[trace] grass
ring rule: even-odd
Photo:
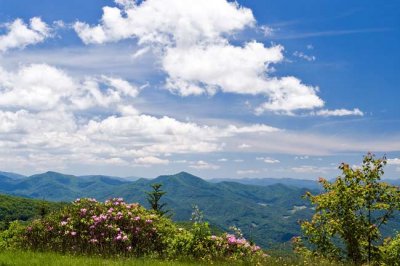
[[[0,266],[17,266],[21,265],[40,266],[64,265],[69,266],[137,266],[186,266],[209,265],[209,264],[196,261],[162,261],[151,259],[130,259],[118,258],[108,259],[97,257],[90,257],[70,255],[65,255],[54,253],[49,253],[18,251],[2,251],[0,254]],[[344,265],[350,266],[350,264],[338,264],[337,262],[309,261],[299,259],[279,257],[271,257],[266,264],[266,266],[292,266],[296,265],[313,266],[334,266],[338,265],[346,266]],[[215,262],[214,265],[229,266],[236,265],[233,263],[227,263]],[[239,266],[243,264],[235,264]]]
[[[56,265],[79,266],[98,266],[102,265],[107,266],[173,266],[189,266],[202,265],[202,264],[191,262],[165,261],[160,261],[149,259],[126,259],[122,258],[108,259],[97,257],[89,257],[70,255],[65,255],[54,253],[28,252],[21,251],[4,251],[0,253],[0,266],[24,266],[28,265],[33,266],[49,266]]]

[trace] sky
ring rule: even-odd
[[[333,178],[339,174],[337,167],[343,161],[357,168],[368,151],[388,158],[384,178],[398,178],[400,174],[400,28],[400,2],[395,0],[342,1],[308,0],[275,1],[265,0],[147,0],[143,1],[125,0],[56,0],[0,0],[0,169],[29,175],[49,170],[78,175],[95,174],[149,177],[186,171],[204,178],[285,178],[314,179],[320,177]]]

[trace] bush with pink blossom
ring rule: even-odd
[[[78,199],[60,211],[51,214],[44,218],[34,221],[23,230],[19,238],[20,247],[36,251],[51,251],[65,253],[112,256],[140,257],[144,256],[171,259],[186,258],[210,261],[248,261],[254,263],[264,260],[266,256],[259,247],[251,244],[244,238],[228,234],[217,236],[211,235],[207,223],[194,223],[191,229],[180,228],[168,218],[159,215],[152,211],[147,210],[138,204],[128,204],[122,198],[109,200],[103,203],[92,199]]]

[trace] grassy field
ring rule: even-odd
[[[22,251],[2,251],[0,254],[0,266],[23,266],[27,265],[32,266],[45,266],[56,265],[79,266],[97,266],[101,265],[108,266],[135,266],[139,265],[144,266],[183,266],[206,265],[210,264],[197,262],[169,261],[160,261],[148,259],[128,259],[118,258],[108,259],[92,257],[88,257],[68,255],[64,255],[53,253],[26,252]],[[271,257],[265,265],[272,266],[280,266],[301,265],[318,266],[343,265],[332,262],[311,261],[287,259],[276,257]],[[214,265],[231,266],[235,264],[229,263],[214,262]],[[236,264],[240,266],[244,264]]]

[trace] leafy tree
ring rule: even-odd
[[[167,193],[161,189],[162,185],[163,184],[156,183],[151,185],[152,189],[152,191],[148,192],[146,192],[147,196],[147,200],[150,205],[151,209],[158,213],[158,214],[162,216],[165,215],[171,211],[169,210],[165,210],[166,203],[160,203],[161,198]]]
[[[313,195],[309,192],[305,195],[315,207],[316,212],[310,221],[301,222],[302,230],[309,245],[306,249],[301,239],[296,239],[297,249],[312,255],[336,258],[342,260],[350,260],[356,264],[379,259],[379,246],[382,241],[380,231],[381,226],[386,224],[400,206],[400,191],[398,187],[392,186],[381,181],[381,177],[384,173],[383,168],[387,162],[385,157],[378,159],[369,152],[364,158],[361,167],[351,167],[343,162],[338,168],[343,172],[333,183],[322,178],[318,180],[323,185],[324,192],[318,195]]]

